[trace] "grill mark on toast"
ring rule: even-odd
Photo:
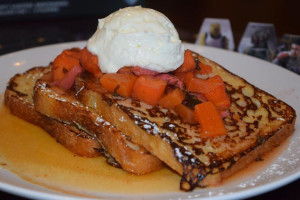
[[[107,158],[107,162],[112,165],[118,167],[120,167],[120,165],[115,159],[108,151],[99,137],[94,133],[89,132],[85,127],[76,122],[76,117],[78,116],[74,116],[74,120],[71,122],[67,122],[71,124],[72,124],[80,130],[85,132],[92,137],[98,139],[96,140],[100,143],[101,149],[101,153]],[[99,128],[104,127],[111,129],[112,132],[115,132],[115,130],[113,130],[109,127],[111,127],[110,123],[109,123],[101,118],[97,118],[97,119],[94,124],[95,125],[99,127]],[[49,88],[51,87],[50,84],[46,83],[42,81],[40,82],[38,81],[35,85],[35,89],[42,88],[43,92],[48,90],[52,90]],[[72,105],[76,102],[69,102],[64,99],[63,100],[63,96],[52,93],[52,98],[53,98],[58,102],[59,102],[63,101],[64,103],[70,105],[67,107],[72,107]],[[87,109],[83,109],[86,113],[90,113],[91,112]],[[78,106],[80,106],[78,102]],[[52,116],[47,116],[50,117]]]
[[[127,101],[132,99],[117,99],[112,95],[100,93],[102,100],[112,107],[116,107],[116,112],[120,112],[127,116],[141,129],[153,136],[158,136],[170,145],[171,152],[175,159],[183,168],[181,184],[181,189],[186,190],[191,190],[198,185],[205,186],[201,181],[211,174],[217,174],[229,169],[260,146],[265,143],[277,132],[281,129],[281,126],[288,122],[293,123],[295,118],[295,112],[284,103],[280,101],[275,100],[276,98],[250,84],[242,78],[238,78],[237,83],[224,80],[227,92],[231,98],[232,106],[230,109],[230,115],[224,119],[225,125],[228,133],[225,137],[209,138],[202,138],[196,130],[199,126],[191,126],[187,127],[176,115],[172,116],[164,109],[157,107],[145,108],[143,103],[133,100],[128,103]],[[220,71],[220,77],[224,71],[225,76],[237,76],[213,62],[206,59],[205,63],[213,66],[215,72]],[[268,123],[277,122],[280,116],[286,120],[287,122],[277,124],[280,128],[270,130]],[[199,56],[201,63],[205,58]],[[280,110],[287,107],[286,112]],[[264,123],[267,118],[268,122]],[[264,129],[266,129],[267,135]]]
[[[160,132],[160,128],[165,128],[165,129],[170,131],[175,132],[181,142],[184,142],[183,139],[190,139],[191,137],[186,134],[186,129],[182,127],[175,123],[165,122],[162,127],[161,127],[156,123],[152,121],[145,117],[138,116],[131,111],[137,111],[137,109],[133,109],[119,104],[112,98],[110,98],[106,95],[102,95],[104,98],[105,102],[113,102],[125,113],[133,120],[134,120],[135,124],[147,132],[153,135],[159,135],[163,140],[168,142],[172,147],[173,155],[182,165],[184,169],[184,172],[181,179],[180,188],[187,191],[194,188],[199,185],[199,183],[206,175],[208,173],[202,170],[205,165],[189,151],[175,142],[168,136],[168,132],[164,133]],[[165,113],[156,107],[157,108],[147,109],[148,113],[151,113],[151,117],[163,117],[167,118],[169,116]],[[197,151],[201,153],[201,150]],[[139,112],[144,114],[144,112]],[[190,144],[189,142],[185,144]]]
[[[205,177],[208,172],[204,172],[205,165],[189,151],[185,148],[177,144],[178,141],[174,142],[168,134],[168,132],[161,132],[160,129],[163,128],[170,131],[175,132],[178,138],[182,143],[191,145],[189,143],[184,141],[192,138],[186,133],[186,128],[182,127],[177,124],[173,122],[164,122],[161,128],[157,123],[151,121],[146,117],[138,116],[132,112],[137,110],[121,105],[117,103],[117,106],[133,120],[134,120],[135,124],[147,132],[153,135],[159,135],[163,140],[168,142],[172,146],[173,156],[183,165],[184,171],[180,184],[180,188],[187,191],[194,188],[199,185],[199,182]],[[165,113],[156,107],[146,110],[151,112],[151,117],[160,117],[169,118],[167,117],[174,114]],[[199,149],[198,153],[203,151]],[[113,100],[109,100],[109,102],[113,102]],[[109,98],[107,95],[105,99]]]
[[[171,139],[166,135],[165,134],[163,139],[164,139],[168,141],[172,147],[172,151],[175,158],[181,163],[183,168],[183,172],[180,183],[180,189],[185,191],[189,191],[193,189],[198,186],[199,186],[200,181],[204,179],[206,176],[208,172],[203,169],[205,169],[205,165],[197,158],[193,156],[193,154],[182,146],[179,145]]]
[[[36,94],[38,98],[35,101],[38,111],[40,109],[43,114],[47,114],[48,110],[43,110],[42,104],[43,100],[38,100],[39,97],[43,98],[44,97],[52,99],[50,105],[54,104],[60,108],[59,112],[54,111],[49,113],[57,118],[66,120],[77,124],[78,129],[83,130],[95,137],[102,147],[101,151],[107,159],[107,162],[112,165],[117,167],[121,167],[126,171],[136,174],[144,174],[158,169],[162,167],[162,162],[149,153],[145,151],[143,147],[131,142],[123,134],[100,115],[99,116],[91,106],[87,106],[79,102],[82,90],[85,90],[86,86],[85,82],[77,82],[71,90],[65,91],[56,87],[51,86],[47,78],[47,75],[46,75],[35,84]],[[119,100],[123,100],[118,95],[113,97]]]
[[[172,115],[169,111],[165,109],[165,110],[160,109],[156,106],[155,106],[151,108],[146,110],[149,116],[153,118],[154,117],[164,117],[166,119],[174,119],[175,117],[175,115]],[[167,112],[164,112],[165,111]]]
[[[183,137],[182,135],[189,136],[183,133],[186,133],[186,128],[182,127],[177,124],[170,122],[166,122],[164,123],[163,124],[162,128],[176,133],[179,139]],[[188,139],[191,137],[187,137]]]
[[[245,111],[250,110],[256,110],[257,108],[257,106],[252,102],[251,98],[244,95],[243,94],[242,90],[244,87],[245,86],[241,86],[237,89],[236,89],[230,84],[226,82],[225,82],[227,90],[226,90],[229,95],[232,105],[233,103],[237,107],[242,111],[241,114],[242,117],[246,116],[247,112]],[[243,106],[241,106],[238,102],[238,101],[242,101],[246,104]],[[238,94],[242,96],[243,99],[241,99],[241,97],[235,98],[233,97],[237,94]]]
[[[245,156],[259,146],[263,144],[278,131],[282,128],[282,124],[293,123],[295,118],[295,111],[292,109],[286,109],[287,105],[280,101],[276,100],[270,95],[250,84],[250,85],[243,79],[243,85],[236,88],[225,81],[227,91],[232,100],[232,104],[235,109],[230,109],[230,115],[224,119],[228,134],[219,141],[214,138],[201,138],[196,131],[194,135],[189,135],[186,126],[181,126],[181,121],[174,115],[170,112],[164,110],[157,107],[153,107],[148,109],[141,109],[141,103],[137,101],[131,101],[131,106],[126,106],[122,105],[123,98],[115,96],[111,98],[102,94],[104,100],[110,107],[115,105],[129,116],[140,128],[153,135],[157,135],[169,143],[172,148],[172,152],[177,161],[181,163],[183,170],[181,182],[181,189],[186,190],[190,190],[199,185],[202,180],[209,174],[216,174],[229,168],[241,158]],[[218,153],[218,148],[222,149],[223,145],[234,148],[236,144],[243,143],[248,140],[252,143],[245,149],[236,153],[228,152],[232,156],[225,157]],[[280,124],[279,128],[268,131],[267,134],[262,134],[259,129],[261,121],[265,119],[264,116],[267,116],[268,122],[278,121],[280,117],[286,121]],[[243,94],[244,90],[246,86],[253,90],[255,94],[247,96]],[[161,118],[165,120],[161,123],[151,119],[152,118]],[[266,115],[259,115],[257,111],[263,109]],[[206,156],[207,160],[205,163],[199,156]],[[269,96],[267,100],[263,99],[265,95]],[[77,97],[81,90],[75,92]],[[207,144],[211,149],[205,149]],[[190,126],[189,128],[193,129],[197,127]],[[233,74],[225,69],[229,74]],[[150,116],[150,120],[146,117]],[[268,126],[267,122],[264,126]]]
[[[156,123],[149,121],[148,118],[144,117],[138,116],[131,111],[138,111],[138,110],[121,105],[118,104],[118,107],[125,113],[133,120],[134,120],[135,124],[137,125],[149,133],[153,135],[157,135],[158,131],[158,127],[159,127]],[[140,114],[144,114],[146,113],[142,113]]]
[[[55,140],[65,146],[71,151],[77,155],[88,157],[95,157],[100,155],[96,151],[92,151],[93,146],[96,147],[98,146],[95,140],[82,132],[76,131],[75,127],[65,123],[61,123],[56,120],[53,120],[46,116],[39,114],[34,108],[32,96],[33,96],[33,86],[36,80],[40,78],[43,74],[49,71],[49,68],[45,67],[34,67],[21,74],[17,74],[10,79],[7,86],[5,93],[5,97],[4,101],[5,105],[9,108],[12,114],[25,120],[28,122],[41,127],[52,136],[53,136]],[[88,145],[89,149],[87,148],[82,151],[80,150],[74,149],[74,142],[83,145]],[[71,143],[66,142],[66,138],[71,137]],[[72,137],[77,137],[76,140],[72,140]]]
[[[12,91],[16,93],[16,95],[20,96],[21,97],[27,97],[28,95],[17,90],[14,88],[18,86],[16,83],[11,83],[13,84],[9,85],[11,87],[7,87],[7,89]]]
[[[182,176],[181,185],[181,189],[188,190],[197,186],[201,180],[209,174],[213,174],[218,173],[227,169],[234,164],[242,157],[246,155],[256,147],[252,146],[244,151],[237,154],[233,157],[229,157],[228,159],[224,159],[218,155],[218,156],[212,152],[209,152],[207,155],[210,161],[210,166],[205,166],[199,159],[194,157],[192,153],[175,142],[169,137],[167,132],[160,132],[160,128],[171,131],[171,132],[175,132],[178,137],[178,140],[183,144],[191,145],[191,143],[184,141],[192,137],[186,133],[186,129],[182,127],[175,123],[169,122],[164,122],[162,126],[160,126],[152,121],[145,117],[138,116],[132,111],[139,111],[138,109],[134,109],[120,104],[120,102],[112,98],[110,98],[104,94],[106,102],[112,102],[133,120],[134,120],[136,125],[153,135],[158,135],[164,140],[168,142],[172,147],[173,154],[176,159],[181,163],[185,171]],[[255,122],[247,124],[249,133],[239,139],[244,140],[254,131],[250,126],[255,126],[252,128],[258,127],[258,121],[253,121]],[[151,111],[153,117],[168,117],[165,113],[161,111],[157,112],[160,114],[153,114],[153,110],[157,110],[159,108],[156,108]],[[200,148],[194,147],[193,152],[197,155],[201,155],[205,152]],[[224,140],[229,143],[236,144],[236,141],[226,135],[227,140]],[[202,139],[202,141],[194,144],[205,144],[208,139]],[[198,170],[200,174],[194,175],[196,174],[191,172],[194,172]],[[252,108],[257,108],[256,106],[252,106]],[[228,119],[232,119],[232,117],[228,117]],[[234,120],[230,123],[234,124]],[[148,126],[150,128],[144,128]],[[144,112],[139,112],[144,114]],[[239,127],[235,125],[237,128]]]

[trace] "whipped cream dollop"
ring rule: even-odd
[[[99,65],[102,72],[105,73],[114,73],[124,66],[137,66],[162,73],[172,71],[178,68],[183,63],[184,57],[184,48],[174,26],[166,16],[159,12],[152,9],[144,8],[137,6],[135,7],[129,7],[121,9],[98,21],[98,26],[96,31],[87,43],[87,47],[90,52],[98,56]]]

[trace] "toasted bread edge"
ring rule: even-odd
[[[295,129],[294,124],[295,126],[296,116],[293,121],[290,123],[288,123],[282,127],[262,144],[263,145],[258,146],[247,154],[240,158],[236,163],[226,170],[216,174],[210,174],[205,177],[199,184],[199,186],[203,187],[220,184],[224,180],[232,175],[237,172],[244,169],[247,166],[258,159],[262,158],[263,156],[267,156],[266,153],[270,152],[280,145],[283,142],[292,135]]]
[[[4,104],[9,108],[11,113],[16,116],[26,121],[38,126],[42,128],[47,132],[60,143],[68,149],[73,153],[80,156],[89,157],[96,157],[102,154],[97,150],[95,150],[100,148],[99,143],[93,138],[82,132],[70,126],[70,125],[55,121],[47,117],[42,115],[35,110],[29,96],[33,94],[25,93],[16,89],[17,84],[25,84],[21,87],[29,87],[25,81],[20,80],[30,74],[36,74],[41,73],[47,68],[43,67],[34,67],[27,71],[22,74],[18,74],[11,78],[8,83],[7,88],[4,95]],[[33,78],[32,81],[36,81]]]

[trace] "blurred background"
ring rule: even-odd
[[[139,5],[157,10],[165,14],[173,23],[177,29],[182,40],[186,42],[195,43],[200,28],[205,18],[225,18],[230,20],[236,50],[239,43],[247,26],[248,22],[254,22],[274,24],[276,33],[277,41],[279,41],[284,34],[291,34],[300,35],[300,0],[228,0],[224,1],[216,0],[88,0],[84,1],[76,0],[0,0],[0,55],[19,50],[43,45],[73,41],[86,40],[95,32],[98,23],[97,19],[104,17],[120,8],[130,6]],[[277,190],[251,199],[295,199],[295,195],[300,195],[300,180]],[[0,192],[0,199],[24,199],[12,195]]]
[[[276,34],[279,42],[284,33],[300,35],[300,17],[299,12],[300,2],[296,0],[285,1],[283,0],[228,0],[224,1],[216,0],[114,0],[88,0],[84,1],[76,0],[0,0],[0,54],[4,54],[10,52],[22,49],[49,44],[56,43],[80,40],[86,40],[95,32],[97,25],[97,19],[102,18],[115,11],[123,7],[138,5],[155,9],[163,13],[173,22],[179,33],[181,39],[187,42],[194,43],[202,23],[205,18],[226,18],[230,20],[236,49],[246,28],[248,22],[270,23],[275,25]]]

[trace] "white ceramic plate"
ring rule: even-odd
[[[299,178],[300,174],[300,123],[298,119],[296,123],[296,130],[293,136],[289,139],[289,143],[282,153],[267,166],[255,174],[257,176],[244,178],[240,180],[231,182],[222,186],[214,188],[198,189],[190,193],[174,193],[143,195],[129,196],[131,195],[99,194],[99,196],[106,198],[119,198],[130,199],[134,198],[141,199],[207,199],[235,199],[246,198],[267,192],[287,184]],[[267,91],[295,108],[297,113],[300,113],[300,76],[268,62],[244,55],[228,51],[213,48],[201,47],[186,43],[185,47],[191,49],[211,59],[220,64],[232,72],[244,78],[251,83],[260,88]],[[83,47],[86,42],[75,42],[47,46],[25,50],[5,55],[0,57],[0,94],[4,92],[6,84],[10,78],[16,73],[25,71],[33,66],[46,65],[63,49],[74,47]],[[0,168],[0,189],[4,191],[30,198],[41,199],[82,199],[81,197],[77,197],[55,191],[32,184],[25,181],[8,171]]]

